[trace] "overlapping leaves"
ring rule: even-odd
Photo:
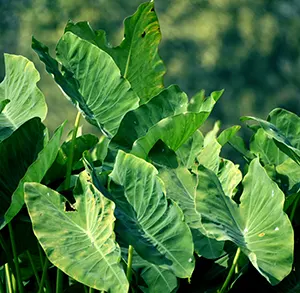
[[[123,187],[121,190],[116,187],[112,189],[112,194],[120,211],[120,215],[125,215],[122,219],[122,226],[126,232],[122,234],[126,241],[133,246],[140,255],[149,262],[168,267],[173,271],[175,275],[182,278],[186,278],[191,276],[194,267],[193,248],[192,237],[189,229],[182,219],[182,213],[176,204],[166,199],[162,189],[161,183],[157,176],[157,170],[150,164],[132,155],[119,151],[113,171],[110,176],[115,183]]]

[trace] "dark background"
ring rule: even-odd
[[[160,21],[163,40],[160,47],[160,54],[166,64],[167,70],[165,86],[176,82],[190,97],[203,87],[208,94],[214,90],[225,89],[224,95],[218,103],[205,130],[212,126],[212,121],[221,119],[223,128],[239,123],[239,117],[245,115],[254,115],[265,118],[274,107],[283,107],[300,115],[300,0],[262,0],[258,1],[244,0],[156,0],[156,10]],[[94,29],[105,29],[111,43],[117,45],[123,37],[123,18],[134,13],[140,3],[145,2],[140,0],[89,0],[85,1],[79,0],[0,0],[0,81],[4,76],[3,52],[24,55],[33,61],[41,74],[40,87],[45,95],[49,108],[48,117],[46,123],[52,132],[63,120],[68,119],[72,124],[75,118],[76,110],[64,97],[31,49],[31,36],[33,35],[51,48],[52,53],[68,19],[75,21],[88,20]],[[90,126],[84,126],[85,131],[96,131]],[[242,135],[246,133],[244,128]]]

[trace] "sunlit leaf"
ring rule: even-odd
[[[293,228],[287,216],[283,211],[284,194],[278,187],[268,176],[266,172],[257,159],[250,162],[249,171],[243,181],[244,189],[243,193],[240,199],[241,204],[237,205],[230,197],[226,196],[216,175],[211,171],[201,166],[199,168],[199,184],[197,189],[196,204],[196,209],[201,215],[201,220],[205,230],[210,232],[217,240],[230,240],[240,247],[243,252],[248,256],[253,265],[270,283],[274,285],[280,282],[283,278],[289,274],[292,268],[293,258]]]
[[[43,94],[41,92],[36,85],[40,78],[39,74],[32,63],[26,57],[14,55],[5,54],[5,68],[6,74],[5,78],[0,85],[0,142],[8,137],[19,127],[24,123],[34,117],[39,117],[43,120],[45,119],[47,112],[47,108]]]
[[[132,245],[142,258],[152,263],[162,265],[172,270],[176,276],[183,278],[191,277],[194,267],[193,247],[192,236],[187,224],[183,222],[183,216],[181,211],[176,204],[166,199],[162,189],[161,182],[157,176],[157,171],[152,165],[141,159],[129,154],[119,151],[113,171],[110,176],[113,181],[123,187],[123,191],[117,188],[112,189],[112,194],[117,206],[120,211],[117,215],[124,216],[120,219],[123,228],[121,236],[125,238],[127,243]]]
[[[135,14],[125,19],[124,25],[125,27],[124,38],[122,42],[119,46],[113,48],[107,43],[105,31],[94,31],[87,22],[80,22],[75,24],[71,22],[67,24],[66,31],[70,31],[82,38],[85,39],[99,47],[110,55],[119,67],[123,76],[131,83],[133,89],[141,99],[139,103],[143,104],[159,93],[163,88],[163,77],[165,73],[165,67],[158,53],[158,48],[161,38],[160,28],[154,6],[154,1],[141,4]]]
[[[106,198],[89,182],[89,175],[84,172],[80,174],[74,191],[74,195],[76,202],[73,206],[76,211],[70,212],[64,211],[64,203],[62,202],[60,194],[45,186],[37,183],[25,183],[25,197],[26,203],[33,225],[34,232],[46,253],[47,256],[52,263],[64,272],[76,280],[95,289],[116,293],[128,291],[128,283],[122,267],[120,263],[121,257],[120,249],[118,245],[115,241],[115,236],[113,231],[114,223],[114,203]]]

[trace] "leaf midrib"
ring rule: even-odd
[[[76,228],[77,226],[79,230],[80,230],[85,234],[86,234],[90,241],[99,253],[101,256],[105,261],[108,266],[117,278],[120,284],[122,285],[123,283],[119,278],[118,274],[115,271],[112,265],[109,263],[108,262],[105,254],[104,256],[97,244],[92,242],[91,239],[91,238],[85,229],[84,229],[75,222],[63,212],[59,209],[56,206],[52,201],[48,200],[48,198],[44,195],[42,195],[45,200],[51,205],[65,218]],[[56,195],[60,195],[56,192],[55,193]],[[86,200],[85,201],[86,203]],[[87,214],[86,215],[87,217]]]

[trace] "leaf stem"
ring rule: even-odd
[[[4,285],[3,284],[1,280],[0,281],[0,293],[5,293]]]
[[[24,293],[22,280],[20,268],[18,260],[17,250],[16,248],[16,244],[15,242],[13,230],[11,222],[9,222],[8,225],[9,232],[12,248],[14,261],[16,272],[17,281],[18,287],[20,293]]]
[[[26,252],[26,253],[31,265],[33,272],[37,282],[38,286],[40,285],[40,279],[38,273],[38,272],[34,263],[30,252],[29,251],[28,249]]]
[[[64,274],[58,267],[57,269],[56,285],[56,293],[62,293],[63,291],[63,284]]]
[[[132,277],[132,267],[133,251],[133,246],[129,245],[128,251],[127,268],[126,274],[129,284],[131,283]]]
[[[7,262],[4,266],[5,267],[5,271],[6,281],[7,289],[8,293],[13,293],[12,287],[11,276],[9,266]]]
[[[74,127],[72,135],[71,145],[70,154],[68,158],[67,164],[67,168],[65,185],[65,189],[69,189],[71,180],[72,167],[73,163],[74,153],[75,142],[79,126],[81,115],[82,114],[78,111],[75,121]]]
[[[89,289],[89,293],[94,293],[95,291],[95,289],[90,287]]]
[[[217,292],[219,293],[224,293],[226,290],[228,286],[235,269],[241,251],[239,247],[238,247],[232,264],[226,279],[224,283],[223,284],[222,288]]]
[[[0,232],[0,244],[5,253],[7,257],[7,261],[9,266],[12,271],[13,274],[15,274],[15,272],[13,262],[13,258],[9,249],[8,248],[6,243],[3,237]]]
[[[298,206],[298,203],[300,198],[300,194],[298,194],[296,200],[294,202],[290,215],[290,222],[292,222],[295,215],[296,210]]]
[[[41,293],[43,289],[44,284],[47,276],[48,264],[48,260],[46,256],[43,267],[43,271],[42,276],[40,283],[38,293]]]

